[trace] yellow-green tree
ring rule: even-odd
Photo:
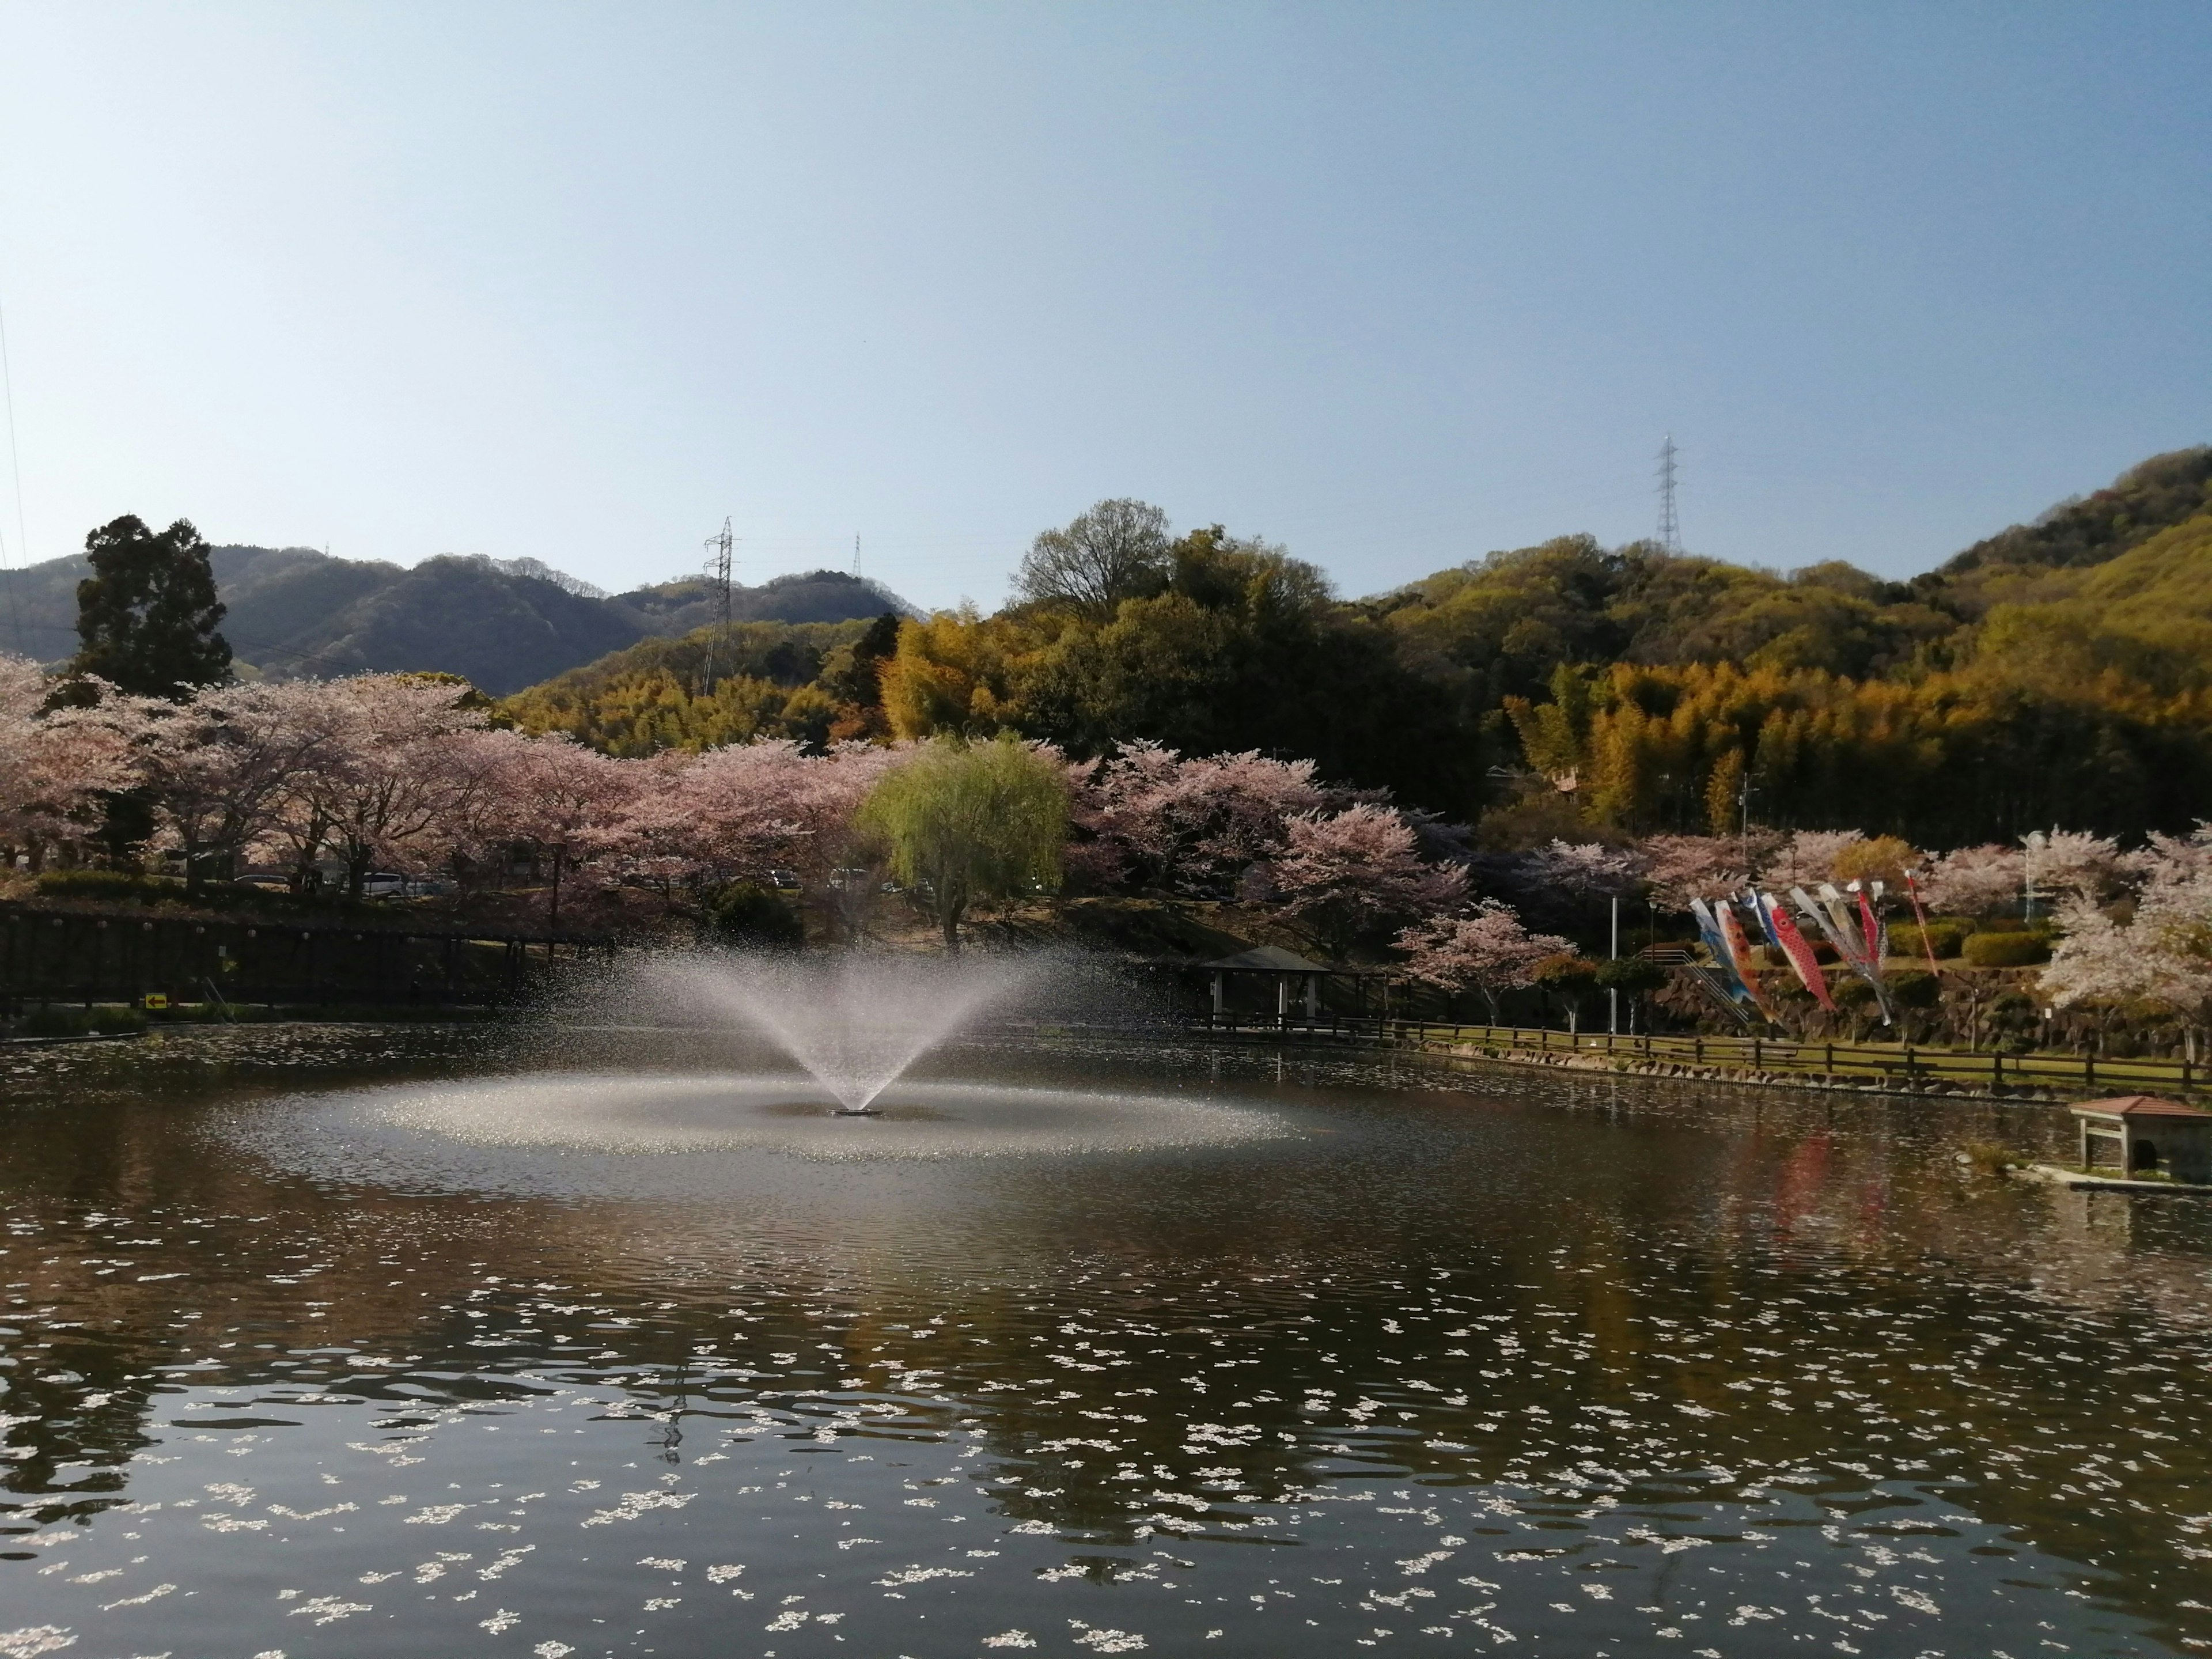
[[[884,843],[895,878],[927,896],[948,951],[958,951],[958,926],[971,902],[1057,887],[1069,823],[1064,770],[1052,757],[1004,734],[992,742],[971,744],[956,736],[939,736],[879,782],[861,806],[855,826]]]

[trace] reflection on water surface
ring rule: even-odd
[[[521,1032],[260,1029],[31,1054],[9,1061],[0,1322],[0,1655],[621,1655],[1347,1654],[1372,1646],[1624,1656],[2167,1654],[2212,1644],[2204,1301],[2212,1209],[1983,1182],[1954,1154],[1979,1138],[2057,1148],[2064,1127],[2033,1109],[1817,1098],[1415,1063],[1096,1044],[965,1048],[935,1063],[898,1116],[830,1126],[885,1138],[829,1144],[751,1057],[659,1032],[572,1031],[550,1053]]]

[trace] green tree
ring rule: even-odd
[[[1599,964],[1577,956],[1568,954],[1553,957],[1537,966],[1533,976],[1537,984],[1557,998],[1566,1012],[1571,1033],[1578,1030],[1580,1012],[1583,1001],[1599,984]]]
[[[890,871],[900,882],[927,895],[949,951],[958,951],[958,925],[971,902],[1057,886],[1067,830],[1067,799],[1061,770],[1053,760],[1004,735],[993,742],[972,744],[954,737],[939,737],[881,781],[863,804],[856,821],[862,831],[878,837],[889,849]]]
[[[1471,811],[1481,795],[1480,752],[1436,688],[1400,662],[1391,634],[1356,608],[1336,604],[1322,572],[1276,546],[1231,535],[1218,525],[1192,532],[1170,545],[1165,584],[1152,595],[1124,599],[1103,623],[1075,615],[1038,626],[1058,630],[1010,663],[1010,726],[1087,757],[1139,738],[1150,738],[1190,755],[1253,750],[1315,758],[1324,775],[1364,786],[1389,786],[1407,801],[1449,812]]]
[[[1159,507],[1128,498],[1101,501],[1064,528],[1038,534],[1015,578],[1015,588],[1024,601],[1043,606],[1066,608],[1098,621],[1109,620],[1120,601],[1155,592],[1164,582],[1170,562],[1169,520]]]
[[[180,693],[228,679],[232,650],[216,628],[227,609],[219,600],[205,544],[191,523],[180,520],[157,534],[134,515],[125,515],[88,533],[85,549],[94,574],[77,585],[79,650],[70,666],[76,673],[100,676],[127,693],[177,700]]]

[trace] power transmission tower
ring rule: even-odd
[[[702,544],[711,555],[705,567],[714,585],[710,596],[716,605],[718,632],[709,634],[703,695],[712,696],[714,686],[716,648],[718,642],[726,646],[732,623],[732,590],[735,539],[730,518],[726,517],[720,532]]]
[[[1680,554],[1681,549],[1676,507],[1677,474],[1677,449],[1669,433],[1658,456],[1660,513],[1656,540],[1667,552]]]
[[[856,580],[861,578],[861,537],[857,532],[854,538],[853,574]]]

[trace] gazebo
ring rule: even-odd
[[[1302,979],[1304,1016],[1310,1020],[1317,1018],[1320,979],[1334,971],[1279,947],[1267,945],[1203,964],[1211,974],[1211,1006],[1217,1018],[1225,1012],[1225,981],[1230,974],[1248,974],[1274,980],[1277,1018],[1287,1020],[1291,1012],[1292,983]]]
[[[2095,1167],[2095,1154],[2103,1150],[2115,1155],[2121,1172],[2130,1176],[2140,1172],[2161,1171],[2179,1181],[2212,1183],[2212,1113],[2172,1099],[2144,1095],[2131,1095],[2072,1104],[2079,1131],[2081,1165],[2085,1170]]]

